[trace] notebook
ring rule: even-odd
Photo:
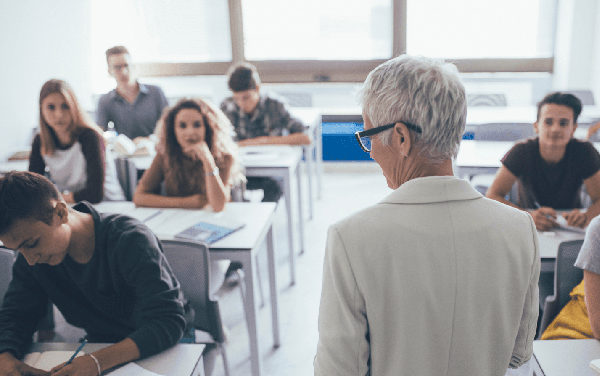
[[[591,368],[598,373],[600,373],[600,359],[595,359],[591,361],[590,360],[589,367]]]
[[[175,235],[176,238],[197,241],[201,241],[210,244],[215,242],[244,227],[244,223],[229,223],[225,225],[201,221]]]
[[[56,366],[63,363],[68,361],[73,354],[73,351],[46,351],[44,352],[35,352],[27,354],[24,359],[25,363],[31,366],[45,371],[49,371]],[[85,355],[85,353],[81,351],[77,356]]]

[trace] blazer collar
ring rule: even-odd
[[[381,203],[394,203],[417,204],[466,200],[471,200],[484,197],[477,191],[465,180],[450,176],[430,176],[409,180],[383,199]]]

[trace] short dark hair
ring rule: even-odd
[[[11,171],[0,179],[0,234],[4,234],[11,228],[15,221],[32,218],[39,220],[49,225],[52,221],[54,207],[51,200],[61,201],[61,196],[53,183],[43,176],[37,173],[29,172]]]
[[[537,105],[537,121],[539,121],[540,114],[542,106],[546,104],[554,104],[566,106],[572,109],[573,113],[573,123],[577,123],[578,116],[581,114],[582,108],[582,103],[579,98],[574,95],[569,93],[558,92],[554,92],[546,95]]]
[[[106,50],[105,53],[107,62],[108,64],[108,61],[109,57],[113,55],[126,54],[130,55],[130,54],[127,48],[123,46],[115,46]]]
[[[231,67],[228,73],[228,86],[231,91],[235,92],[239,92],[243,91],[256,89],[260,84],[260,78],[257,70],[255,66],[249,63],[241,63]]]

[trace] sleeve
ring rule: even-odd
[[[596,217],[589,224],[586,232],[583,244],[574,265],[578,268],[592,272],[596,274],[600,274],[600,217]]]
[[[280,124],[278,128],[282,130],[286,130],[288,134],[299,133],[304,131],[306,127],[301,121],[291,116],[284,102],[276,101],[276,111],[278,115]]]
[[[530,236],[532,239],[533,253],[529,286],[525,298],[522,316],[509,365],[510,368],[518,368],[525,364],[531,357],[533,353],[533,341],[535,336],[539,311],[539,298],[538,283],[540,271],[540,261],[538,237],[534,222],[532,216],[526,215],[530,225]]]
[[[231,98],[226,98],[221,102],[220,107],[221,110],[226,116],[230,121],[234,129],[234,134],[235,132],[234,139],[235,141],[239,141],[239,135],[238,133],[239,123],[237,115],[237,111],[233,102]]]
[[[581,142],[581,154],[576,160],[580,162],[576,165],[580,170],[581,177],[585,180],[595,174],[600,168],[600,154],[593,145],[589,142]]]
[[[108,103],[107,99],[106,95],[101,96],[98,102],[96,110],[96,123],[104,130],[106,131],[109,120],[109,116]]]
[[[94,203],[101,202],[104,194],[105,164],[105,153],[103,141],[98,133],[90,129],[85,129],[80,135],[79,140],[86,163],[87,175],[87,179],[84,188],[79,191],[72,193],[76,202],[84,200]]]
[[[365,301],[359,290],[342,240],[337,230],[333,226],[329,231],[325,256],[323,274],[323,282],[318,322],[319,338],[314,364],[315,376],[326,375],[366,375],[369,371],[370,346]]]
[[[22,358],[26,351],[32,340],[32,336],[35,331],[39,321],[45,313],[48,305],[48,298],[45,292],[32,274],[28,265],[22,255],[18,255],[17,259],[13,266],[13,277],[6,292],[0,312],[0,352],[10,351],[18,358]]]
[[[115,248],[120,271],[129,288],[133,292],[135,301],[132,314],[135,330],[128,336],[136,343],[142,358],[158,353],[174,345],[181,339],[186,325],[183,301],[180,286],[165,258],[158,240],[144,225],[138,225],[123,234],[119,238]]]
[[[168,106],[168,102],[165,95],[163,91],[160,87],[156,86],[158,98],[158,116],[160,117],[164,108]]]
[[[34,139],[32,145],[31,154],[30,154],[28,171],[33,172],[44,175],[46,166],[41,153],[41,139],[39,134],[37,134]]]
[[[521,177],[524,172],[524,165],[523,161],[527,158],[526,152],[526,144],[522,143],[518,143],[511,148],[504,156],[501,161],[504,166],[514,175],[517,177]]]
[[[154,158],[150,166],[144,173],[138,184],[142,192],[147,193],[161,194],[161,184],[164,180],[163,161],[162,155],[159,153],[157,153]]]

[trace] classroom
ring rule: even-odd
[[[24,0],[0,2],[0,44],[3,50],[0,137],[0,376],[37,374],[68,375],[488,375],[600,375],[600,175],[600,3],[595,0],[307,0],[300,2],[266,0]]]

